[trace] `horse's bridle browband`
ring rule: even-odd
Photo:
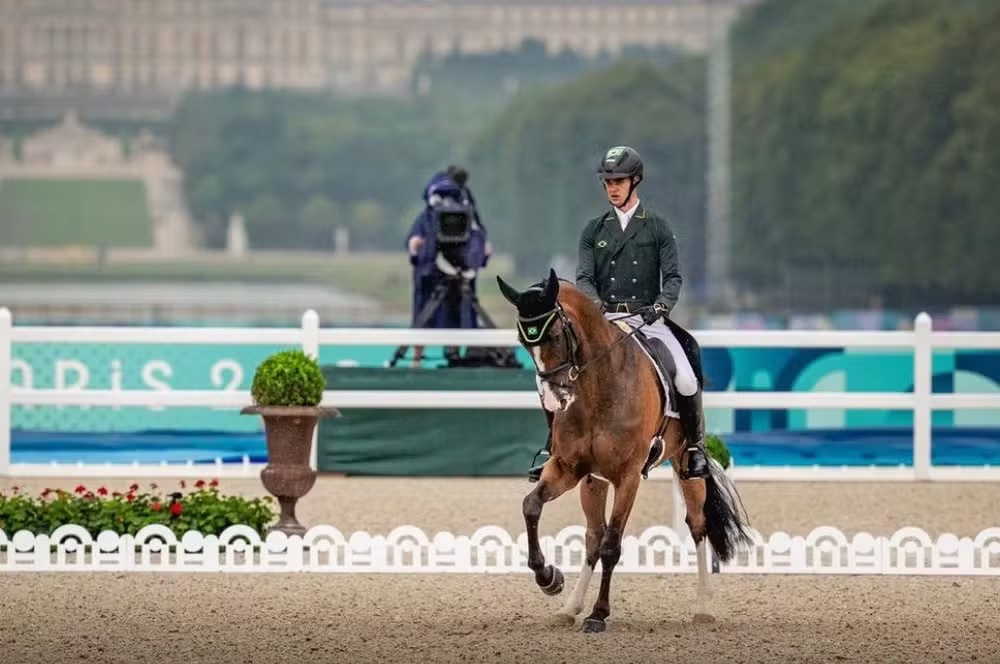
[[[536,373],[541,379],[546,380],[564,371],[568,371],[569,382],[575,381],[581,370],[576,361],[576,353],[579,343],[573,327],[561,305],[557,303],[554,309],[535,317],[518,317],[517,323],[518,331],[521,341],[527,347],[540,345],[546,337],[553,321],[558,317],[562,323],[564,328],[565,352],[566,361],[552,369],[541,372],[536,369]]]
[[[517,322],[518,333],[522,344],[528,347],[540,345],[544,340],[553,321],[557,318],[562,322],[564,330],[566,360],[555,368],[543,371],[536,370],[536,375],[543,380],[547,380],[565,371],[570,382],[574,382],[587,367],[609,354],[614,347],[632,336],[647,324],[643,322],[610,345],[605,351],[590,359],[582,365],[578,364],[576,354],[579,347],[579,342],[572,324],[561,305],[557,302],[555,308],[535,317],[518,317]],[[626,318],[635,314],[627,314],[621,318]]]

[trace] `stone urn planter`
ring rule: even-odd
[[[277,530],[290,535],[303,535],[307,529],[298,521],[295,512],[297,502],[311,490],[318,474],[310,465],[314,432],[321,417],[340,416],[336,409],[319,405],[325,388],[325,380],[316,360],[299,350],[281,351],[270,356],[257,368],[251,389],[254,405],[243,407],[241,414],[260,415],[264,423],[268,462],[260,474],[263,487],[279,502],[280,510],[278,522],[270,527],[269,531]]]

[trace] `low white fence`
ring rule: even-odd
[[[931,415],[933,410],[1000,409],[1000,394],[933,394],[931,358],[935,349],[1000,349],[1000,333],[974,332],[933,332],[931,317],[924,313],[916,317],[913,331],[781,331],[715,330],[694,332],[702,347],[833,347],[853,349],[901,349],[913,352],[914,388],[912,393],[867,392],[861,393],[815,392],[707,392],[704,397],[705,408],[762,409],[873,409],[911,410],[914,414],[912,467],[734,467],[732,475],[737,480],[896,480],[1000,480],[1000,466],[934,467],[931,462]],[[11,406],[17,405],[110,406],[240,408],[252,402],[247,390],[161,390],[35,389],[11,385],[12,346],[14,342],[163,343],[166,328],[14,326],[10,311],[0,307],[0,476],[188,476],[193,475],[256,476],[262,466],[252,464],[180,465],[175,464],[25,465],[10,463]],[[248,344],[300,346],[315,357],[321,346],[343,345],[503,346],[517,346],[515,330],[448,330],[321,328],[317,313],[305,311],[300,328],[169,328],[169,342],[175,344]],[[426,391],[373,391],[327,390],[322,403],[339,408],[541,408],[535,391],[446,392]],[[656,469],[650,477],[670,478],[670,469]]]
[[[108,530],[94,537],[83,527],[67,524],[48,535],[22,531],[8,535],[0,529],[0,572],[109,572],[411,574],[529,574],[526,533],[516,535],[496,526],[482,526],[470,535],[456,535],[445,531],[431,534],[413,526],[398,526],[385,535],[359,531],[347,534],[330,525],[312,526],[303,536],[272,532],[263,538],[247,525],[234,525],[215,536],[189,530],[180,538],[162,524],[148,525],[134,535],[119,535]],[[935,539],[922,529],[907,526],[885,537],[863,532],[849,536],[834,527],[818,527],[801,537],[778,531],[767,537],[752,530],[753,546],[717,570],[724,574],[1000,576],[1000,528],[986,528],[971,538],[945,533]],[[683,522],[680,531],[657,525],[623,538],[621,559],[615,571],[627,574],[694,574],[697,570],[697,552]],[[552,535],[541,536],[539,542],[547,561],[568,573],[580,569],[585,555],[585,527],[569,526]]]

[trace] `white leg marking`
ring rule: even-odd
[[[571,617],[575,617],[583,610],[585,598],[589,584],[593,574],[593,568],[584,562],[574,588],[567,598],[564,605],[557,613]]]
[[[697,567],[698,571],[697,600],[697,604],[696,615],[706,616],[712,616],[712,612],[709,606],[709,601],[714,593],[712,588],[710,574],[708,566],[708,552],[706,544],[708,538],[704,538],[696,545]]]
[[[554,392],[549,384],[536,378],[536,382],[540,388],[541,392],[543,408],[551,412],[556,412],[562,409],[561,401]],[[541,353],[539,347],[533,347],[529,349],[538,372],[543,372],[546,370],[544,364],[541,359]]]

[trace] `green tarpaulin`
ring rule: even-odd
[[[341,417],[320,420],[318,440],[318,467],[319,471],[361,475],[446,476],[524,476],[537,450],[544,444],[548,430],[540,404],[537,410],[515,409],[384,409],[340,409]],[[418,370],[406,368],[347,368],[328,366],[323,368],[328,390],[535,391],[534,373],[527,369],[461,368]]]

